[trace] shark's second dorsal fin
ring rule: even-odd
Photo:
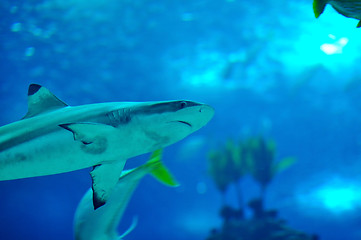
[[[28,110],[27,114],[23,117],[23,119],[32,117],[42,113],[61,108],[68,106],[68,105],[59,99],[47,89],[37,84],[31,84],[28,89]]]

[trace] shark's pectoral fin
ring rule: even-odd
[[[86,145],[89,144],[96,142],[98,138],[104,138],[109,134],[115,129],[114,127],[109,125],[96,123],[69,123],[67,124],[60,124],[59,126],[73,133],[74,139],[74,140],[79,141]]]
[[[107,163],[95,166],[91,172],[90,172],[92,179],[93,200],[94,210],[104,205],[111,194],[114,187],[118,181],[124,166],[125,161],[115,161],[117,162]]]
[[[58,125],[61,127],[73,133],[74,140],[82,143],[80,147],[85,152],[91,154],[102,154],[107,150],[108,146],[108,135],[112,134],[116,128],[112,126],[103,124],[93,123],[70,123],[68,124],[64,124]],[[95,166],[91,172],[92,181],[93,197],[93,201],[94,209],[96,209],[105,204],[105,203],[117,182],[120,176],[124,166],[125,161],[113,161],[115,162],[106,163],[99,165]]]
[[[64,124],[58,125],[61,127],[73,133],[74,140],[82,142],[81,149],[85,152],[91,154],[100,154],[104,153],[107,149],[109,144],[108,140],[108,136],[113,133],[116,128],[112,126],[104,124],[94,123],[70,123],[68,124]]]

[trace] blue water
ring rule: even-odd
[[[212,228],[222,226],[218,213],[222,198],[207,173],[207,154],[212,149],[216,149],[230,138],[241,139],[256,135],[276,140],[277,146],[277,158],[292,156],[297,159],[297,164],[275,177],[268,190],[266,207],[278,209],[281,217],[287,220],[290,227],[312,234],[317,234],[324,240],[356,240],[361,239],[361,130],[361,42],[361,30],[356,28],[357,20],[344,18],[329,7],[319,19],[313,18],[312,1],[284,1],[196,0],[192,1],[98,0],[34,0],[28,1],[2,0],[0,4],[0,95],[0,124],[4,125],[20,119],[27,111],[26,94],[29,83],[42,84],[71,106],[97,102],[118,101],[152,101],[174,99],[190,99],[212,105],[217,112],[211,122],[201,130],[164,150],[164,161],[182,185],[178,188],[167,188],[147,176],[139,185],[119,226],[121,233],[131,224],[133,216],[138,216],[138,227],[125,239],[190,240],[205,239]],[[91,184],[89,169],[57,175],[0,182],[0,239],[56,240],[73,239],[73,215],[79,201]],[[246,200],[257,196],[259,188],[247,177],[242,183]],[[147,155],[128,160],[127,167],[135,167],[147,160]],[[237,205],[231,190],[227,197],[228,204]]]

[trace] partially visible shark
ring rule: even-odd
[[[95,209],[103,205],[117,182],[127,159],[139,155],[161,149],[182,139],[207,124],[214,115],[214,109],[208,105],[190,101],[133,102],[118,102],[91,104],[71,107],[59,99],[47,89],[37,84],[30,84],[28,91],[28,112],[22,120],[0,127],[0,181],[55,174],[73,171],[93,166],[91,173],[93,194],[93,203]]]
[[[78,206],[74,218],[74,230],[75,240],[119,240],[121,239],[134,228],[134,223],[129,230],[121,236],[117,233],[117,227],[122,216],[134,191],[143,177],[149,173],[164,184],[173,187],[178,186],[178,183],[164,166],[161,161],[161,150],[156,150],[151,156],[148,162],[132,170],[123,171],[106,204],[102,207],[96,210],[93,209],[92,198],[92,191],[90,188],[83,197]]]

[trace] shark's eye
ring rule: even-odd
[[[181,102],[180,103],[180,109],[182,109],[186,107],[187,106],[187,102],[183,101]]]

